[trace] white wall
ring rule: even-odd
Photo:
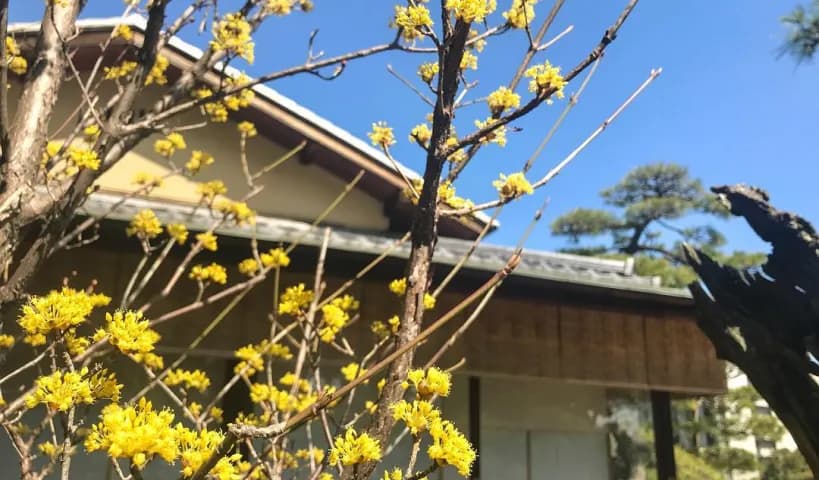
[[[595,426],[595,415],[605,413],[607,404],[605,388],[584,386],[533,379],[489,378],[481,378],[481,479],[511,478],[523,478],[531,480],[598,480],[608,478],[608,458],[606,433]]]
[[[344,189],[347,183],[318,166],[302,163],[297,155],[258,180],[265,188],[247,203],[262,215],[306,221],[313,221]],[[212,166],[204,168],[192,181],[180,175],[166,180],[165,185],[154,191],[153,198],[163,198],[178,202],[198,202],[195,182],[220,179],[228,186],[228,197],[239,200],[248,190],[239,157],[239,134],[233,121],[222,124],[210,124],[202,128],[182,132],[188,147],[171,157],[176,166],[183,166],[194,149],[210,153],[217,160]],[[98,183],[105,191],[131,191],[134,187],[131,182],[136,173],[143,172],[161,175],[169,171],[168,162],[153,151],[153,143],[161,135],[155,135],[141,144],[101,177]],[[388,229],[389,221],[384,213],[382,202],[359,190],[352,190],[340,205],[327,218],[325,223],[359,229],[382,231]],[[58,132],[54,130],[70,117],[82,95],[75,83],[67,83],[61,91],[50,135],[52,140],[65,138],[74,127],[74,123],[68,121],[68,127]],[[252,172],[257,172],[277,159],[288,150],[259,135],[248,140],[248,162]],[[170,127],[201,124],[202,118],[197,112],[172,121]],[[143,99],[144,105],[150,105],[160,90],[149,89]],[[17,98],[16,87],[9,98]],[[101,90],[110,88],[109,81]]]

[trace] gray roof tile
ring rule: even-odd
[[[520,264],[513,274],[523,277],[621,290],[633,291],[672,297],[685,298],[690,296],[686,290],[660,287],[657,278],[640,276],[633,273],[632,262],[596,258],[537,250],[525,249]],[[81,209],[81,213],[93,216],[106,216],[107,219],[129,221],[139,210],[151,208],[164,223],[184,223],[192,230],[207,230],[214,220],[206,209],[198,209],[194,214],[191,207],[162,201],[142,198],[126,198],[116,195],[97,193],[92,195]],[[255,228],[258,240],[290,243],[300,238],[301,245],[320,246],[324,230],[303,222],[279,218],[257,217]],[[332,228],[329,247],[335,250],[373,255],[385,251],[397,238],[387,234]],[[466,268],[494,272],[501,269],[514,252],[514,248],[482,243],[467,262]],[[436,264],[455,265],[471,247],[472,242],[453,238],[440,238],[436,250],[434,260]],[[242,238],[252,238],[253,226],[226,226],[217,230],[218,234]],[[409,245],[405,243],[391,252],[392,257],[405,258],[409,257]]]

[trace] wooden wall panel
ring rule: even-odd
[[[654,384],[661,382],[669,377],[669,364],[668,359],[670,352],[666,340],[667,333],[666,331],[667,323],[662,319],[655,317],[645,317],[644,322],[646,349],[646,361],[647,379],[649,384]]]
[[[647,357],[645,331],[645,322],[642,316],[631,314],[623,314],[623,324],[624,340],[627,356],[626,368],[628,381],[637,385],[644,385],[648,383],[648,373],[646,367]]]
[[[466,358],[465,371],[476,374],[487,373],[511,376],[538,377],[638,389],[655,389],[697,393],[719,392],[725,388],[724,364],[717,360],[713,349],[692,318],[659,312],[648,316],[632,311],[588,307],[581,304],[549,303],[532,298],[508,297],[497,295],[474,324],[440,361],[440,366],[447,368]],[[236,348],[266,337],[269,327],[267,314],[272,307],[272,281],[258,286],[202,344],[202,348],[220,352],[229,357]],[[361,319],[345,333],[356,351],[364,351],[372,345],[370,326],[376,320],[384,321],[401,310],[401,299],[389,292],[385,281],[363,279],[349,291],[361,300]],[[54,267],[45,271],[63,274],[75,264],[95,265],[91,272],[79,272],[78,283],[99,277],[101,290],[119,297],[125,272],[132,269],[138,258],[135,254],[123,254],[107,251],[82,250],[53,262]],[[198,310],[185,318],[161,325],[162,346],[186,347],[227,301]],[[418,362],[424,362],[447,340],[467,314],[462,314],[425,343],[419,351]],[[154,309],[163,312],[188,302],[196,293],[194,282],[183,281],[175,294]],[[463,294],[446,293],[439,299],[438,306],[426,316],[426,325],[463,299]],[[303,282],[312,286],[312,274],[284,271],[281,285],[288,286]],[[42,274],[37,283],[44,291],[60,282],[54,275]],[[331,274],[327,278],[327,291],[333,291],[345,278]],[[171,273],[162,271],[157,277],[157,282],[164,281]],[[109,268],[97,269],[101,262]]]

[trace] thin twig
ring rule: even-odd
[[[434,107],[434,102],[430,99],[420,90],[408,80],[395,71],[392,66],[388,64],[386,68],[390,74],[391,74],[412,91],[425,103],[431,107]]]
[[[28,369],[33,367],[43,360],[47,354],[51,352],[56,345],[53,343],[43,351],[32,359],[0,379],[0,385],[1,385],[21,373]]]
[[[613,122],[661,73],[663,69],[659,68],[651,71],[649,76],[631,96],[625,101],[607,118],[577,147],[559,163],[540,179],[532,185],[533,189],[538,189],[546,184],[555,177]],[[512,198],[504,198],[461,209],[445,211],[442,212],[443,215],[454,215],[458,216],[470,214],[507,203],[515,199],[513,196]]]

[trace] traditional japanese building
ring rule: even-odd
[[[607,260],[526,249],[518,267],[476,321],[439,362],[444,368],[457,365],[453,395],[443,401],[444,412],[467,434],[480,453],[473,478],[577,479],[640,478],[641,467],[625,478],[623,463],[638,462],[660,470],[660,479],[667,479],[674,469],[669,404],[673,396],[720,394],[725,388],[725,368],[695,324],[694,307],[686,291],[660,287],[656,279],[635,275],[632,261]],[[262,250],[299,240],[291,266],[283,273],[282,284],[312,281],[318,250],[329,227],[326,280],[331,288],[344,282],[383,252],[388,256],[350,289],[361,302],[361,319],[348,334],[353,344],[371,341],[370,322],[396,314],[401,300],[387,291],[388,281],[403,276],[409,245],[393,246],[410,224],[413,206],[403,197],[404,176],[417,177],[410,169],[393,165],[379,150],[268,87],[259,84],[249,107],[231,115],[230,122],[185,132],[188,144],[210,153],[218,160],[195,178],[172,174],[148,196],[134,195],[133,175],[140,172],[166,176],[170,167],[152,151],[152,141],[143,143],[101,178],[98,190],[82,208],[82,215],[100,217],[100,240],[55,256],[36,283],[41,292],[57,286],[73,270],[79,283],[97,279],[102,290],[119,302],[141,253],[137,242],[124,236],[127,223],[140,209],[151,208],[163,223],[183,223],[193,232],[207,230],[213,219],[207,209],[194,208],[199,201],[198,183],[221,178],[232,193],[247,189],[237,155],[238,136],[233,121],[254,121],[260,135],[249,142],[248,161],[255,172],[305,142],[305,147],[263,179],[264,189],[247,203],[259,214],[254,226],[219,227],[220,249],[204,257],[231,266],[248,256],[248,239],[255,236]],[[233,350],[265,336],[271,304],[271,286],[256,287],[195,350],[189,366],[206,370],[216,382],[233,374]],[[491,234],[465,264],[429,316],[445,312],[504,266],[514,249],[491,244]],[[436,285],[466,253],[489,219],[478,214],[464,220],[443,218],[435,258]],[[225,303],[220,301],[157,327],[162,336],[160,354],[172,356],[184,350]],[[80,33],[73,41],[75,63],[88,70],[99,55],[99,46],[122,19],[82,20]],[[170,61],[169,79],[194,63],[201,51],[174,37],[161,53]],[[192,281],[155,307],[166,311],[173,305],[184,305],[198,293]],[[419,358],[423,363],[458,327],[457,321],[420,348]],[[66,117],[82,93],[68,82],[61,96],[59,117]],[[318,227],[311,224],[358,174],[363,177]],[[627,452],[624,435],[636,442],[657,442],[648,457]],[[38,25],[13,25],[10,30],[24,47]],[[227,395],[223,407],[227,415],[248,406],[246,397]],[[0,442],[0,463],[12,463],[15,455],[5,436]],[[116,38],[106,57],[112,62],[124,52],[128,42]],[[163,267],[147,290],[161,286],[173,272]],[[142,18],[128,18],[137,44],[141,41]],[[98,466],[77,464],[78,469],[105,468],[102,457]],[[201,121],[197,111],[179,123]],[[211,72],[209,82],[219,83],[221,72]],[[138,370],[128,374],[137,382],[144,380]],[[436,478],[457,478],[447,472]]]

